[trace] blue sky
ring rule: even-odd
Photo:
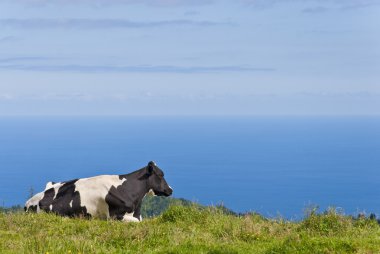
[[[380,0],[189,0],[0,0],[0,115],[379,115],[380,110]]]

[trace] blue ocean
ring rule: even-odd
[[[307,207],[318,205],[322,211],[331,205],[341,209],[347,214],[362,212],[380,214],[380,117],[0,117],[0,206],[23,205],[32,187],[37,192],[43,190],[47,181],[59,181],[104,174],[122,174],[136,170],[146,165],[150,160],[154,160],[165,173],[165,177],[174,190],[174,197],[189,199],[207,205],[223,204],[237,212],[254,211],[270,217],[281,216],[294,219],[302,218]]]

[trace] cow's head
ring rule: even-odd
[[[152,190],[156,196],[169,196],[171,195],[173,191],[171,187],[169,186],[164,178],[164,174],[162,170],[152,161],[148,163],[147,170],[148,179],[147,180],[148,188]]]

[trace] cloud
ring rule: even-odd
[[[104,29],[117,28],[121,29],[134,28],[151,28],[162,27],[185,26],[201,27],[220,26],[231,26],[235,24],[228,22],[198,21],[184,19],[178,20],[171,20],[140,22],[132,21],[124,19],[38,19],[34,18],[32,19],[0,19],[0,27],[6,27],[22,29],[59,29],[57,28],[66,29]]]
[[[239,0],[240,3],[254,7],[271,7],[280,4],[298,3],[309,4],[315,4],[318,6],[304,9],[306,12],[313,13],[321,12],[331,8],[332,7],[336,9],[342,9],[340,10],[349,9],[356,9],[370,7],[376,5],[380,5],[380,0]]]
[[[294,96],[303,97],[328,98],[348,98],[365,99],[376,98],[380,97],[380,93],[367,91],[359,91],[355,92],[302,92],[294,94]]]
[[[325,12],[329,10],[328,8],[320,6],[316,6],[318,7],[312,7],[306,8],[301,11],[304,13],[309,13],[313,14],[316,13],[321,13]]]
[[[378,5],[380,5],[380,1],[364,1],[360,3],[356,2],[354,2],[350,4],[347,4],[341,7],[342,10],[347,10],[358,9],[372,7]]]
[[[15,42],[19,40],[19,38],[14,36],[7,36],[3,37],[0,37],[0,43],[8,43]]]
[[[6,0],[9,2],[14,3],[18,3],[35,6],[40,6],[56,4],[78,4],[101,5],[122,5],[141,4],[150,6],[165,7],[189,6],[204,5],[209,4],[215,2],[215,0],[57,0],[53,1],[49,0]]]
[[[222,1],[214,0],[53,0],[2,0],[11,3],[22,4],[30,6],[38,6],[42,7],[48,5],[76,5],[81,4],[85,5],[98,6],[123,5],[136,5],[136,4],[149,6],[162,7],[197,6],[215,4]],[[229,2],[252,6],[255,7],[270,7],[278,4],[297,3],[303,3],[316,4],[319,6],[334,5],[341,8],[353,8],[351,9],[367,7],[380,4],[379,0],[228,0]]]
[[[7,101],[15,99],[15,98],[12,94],[4,93],[5,94],[0,94],[0,101]]]
[[[27,56],[23,56],[21,57],[14,57],[4,58],[0,58],[0,64],[13,63],[29,61],[41,61],[50,60],[54,58],[45,57],[41,57]]]
[[[336,1],[331,1],[331,3],[328,8],[326,4],[326,6],[321,6],[309,7],[302,10],[303,13],[313,14],[317,14],[326,12],[330,10],[341,10],[343,11],[348,10],[352,10],[370,7],[378,5],[380,5],[380,1],[363,1],[359,3],[358,2],[344,1],[346,2]],[[325,2],[327,3],[327,1],[321,1],[322,3]],[[335,3],[335,5],[331,4]]]
[[[116,66],[94,65],[39,65],[13,64],[6,65],[0,65],[0,69],[7,70],[35,71],[48,72],[71,72],[94,73],[108,73],[112,72],[117,73],[184,73],[182,74],[191,73],[201,73],[224,72],[269,72],[276,70],[273,68],[255,68],[247,66],[238,66],[240,65],[232,66],[187,66],[189,67],[181,66],[154,66],[150,65],[132,66]]]
[[[13,56],[15,57],[0,58],[0,70],[36,71],[41,72],[67,72],[90,73],[201,73],[224,72],[271,72],[276,70],[274,68],[264,67],[257,68],[247,65],[229,65],[207,66],[190,65],[186,66],[182,65],[153,65],[149,64],[135,65],[111,64],[103,65],[105,64],[80,64],[67,62],[68,58],[38,56]]]
[[[194,16],[199,14],[199,12],[195,11],[187,11],[183,14],[186,16]]]
[[[45,100],[64,101],[87,101],[87,102],[96,100],[98,98],[94,95],[85,93],[54,93],[52,94],[45,94],[32,96],[30,99],[37,100]]]

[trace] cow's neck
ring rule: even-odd
[[[123,183],[123,190],[124,194],[128,196],[136,207],[134,208],[140,210],[141,204],[144,197],[149,191],[150,189],[147,182],[148,178],[143,174],[142,174],[141,170],[139,170],[132,173],[124,175],[120,175],[121,180],[123,178],[127,180]]]

